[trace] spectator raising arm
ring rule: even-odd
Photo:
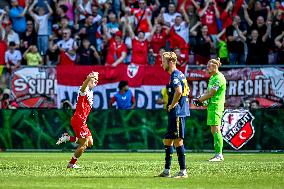
[[[129,25],[128,17],[126,17],[126,25],[129,32],[130,38],[133,39],[135,38],[135,35],[132,28],[130,24]]]
[[[48,17],[52,16],[53,12],[53,11],[49,4],[47,0],[45,0],[44,3],[46,4],[48,11]]]
[[[90,48],[95,52],[93,54],[94,56],[97,60],[99,65],[101,65],[101,60],[99,55],[95,47],[91,45]]]
[[[11,14],[8,16],[13,17],[25,17],[25,15],[27,11],[29,6],[29,2],[31,1],[27,0],[25,2],[25,6],[23,12],[22,13],[18,15],[14,15],[12,14],[11,16]]]
[[[201,27],[201,23],[199,20],[190,30],[190,34],[194,36],[197,36],[197,31],[196,30],[200,25]]]
[[[38,2],[38,0],[34,0],[29,9],[28,10],[29,13],[34,20],[36,19],[35,14],[33,10],[35,6]]]
[[[276,46],[279,48],[280,48],[283,46],[283,42],[282,44],[280,40],[283,39],[284,35],[284,31],[283,30],[282,34],[278,35],[275,39],[274,41]]]
[[[193,5],[196,9],[197,10],[201,9],[200,8],[200,7],[195,0],[191,0],[191,1]]]
[[[249,16],[248,11],[248,6],[245,1],[243,5],[244,15],[245,19],[249,26],[252,26],[253,24],[253,22]]]
[[[154,27],[152,27],[150,34],[147,39],[149,41],[151,41],[153,36],[156,31],[158,22],[158,18],[155,18],[154,23]]]
[[[271,28],[272,22],[268,20],[266,24],[267,26],[266,32],[262,37],[262,41],[265,42],[271,35]]]
[[[225,28],[219,33],[218,34],[216,37],[216,39],[219,43],[221,41],[221,37],[225,34],[226,30]]]
[[[0,13],[0,24],[2,27],[2,24],[4,17],[6,13],[3,9],[3,11],[4,12]],[[2,28],[3,27],[0,28],[1,30]]]
[[[112,38],[112,37],[108,29],[106,23],[107,25],[107,18],[103,18],[102,21],[102,25],[103,33],[107,38],[108,40]]]
[[[246,37],[243,35],[242,30],[241,32],[237,24],[232,25],[234,26],[237,32],[238,36],[242,42],[245,42],[246,41]]]
[[[120,0],[121,8],[121,9],[124,13],[126,10],[125,0]]]
[[[155,0],[155,4],[153,6],[153,11],[155,11],[159,8],[160,4],[159,0]]]
[[[213,5],[215,12],[216,19],[217,18],[221,17],[220,16],[220,13],[218,9],[217,4],[215,0],[212,0]]]
[[[212,0],[207,0],[205,4],[205,6],[198,14],[199,17],[205,16],[204,15],[209,6],[209,4],[211,1]]]
[[[181,5],[180,9],[183,16],[187,24],[191,23],[190,22],[189,16],[188,15],[185,10],[185,6],[186,0],[184,0],[182,4]]]

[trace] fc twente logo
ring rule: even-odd
[[[137,75],[139,68],[139,66],[134,64],[129,64],[131,65],[128,65],[127,69],[127,73],[128,77],[133,78]]]
[[[249,141],[254,135],[255,130],[252,124],[252,122],[254,119],[253,115],[247,110],[241,109],[234,110],[228,109],[224,111],[224,114],[222,120],[222,127],[221,129],[222,135],[225,141],[229,144],[235,149],[237,150],[239,149]]]

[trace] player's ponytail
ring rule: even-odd
[[[213,59],[209,60],[214,64],[218,66],[216,67],[220,67],[222,65],[221,61],[219,57],[215,58],[217,59]]]

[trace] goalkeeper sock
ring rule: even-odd
[[[218,154],[222,154],[223,144],[223,139],[222,135],[220,131],[216,132],[214,134],[214,145],[215,153]]]
[[[173,150],[173,146],[166,146],[165,144],[165,169],[170,169],[172,158]]]
[[[69,136],[69,141],[72,142],[76,143],[78,139],[77,137],[73,136]]]
[[[178,158],[178,161],[180,166],[180,170],[182,170],[186,169],[185,154],[185,149],[183,144],[182,146],[176,147],[177,154]]]

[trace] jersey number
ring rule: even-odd
[[[182,80],[182,81],[184,85],[184,87],[183,91],[182,96],[188,96],[190,91],[187,80],[185,79]]]

